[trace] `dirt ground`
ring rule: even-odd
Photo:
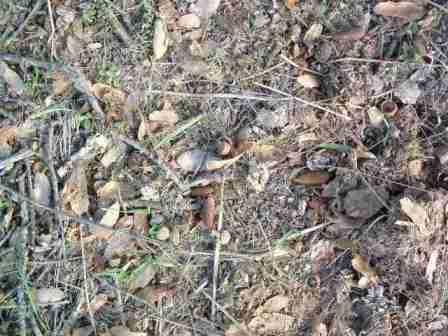
[[[448,335],[448,1],[295,0],[0,0],[0,335],[128,336],[273,335],[352,336]]]

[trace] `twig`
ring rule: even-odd
[[[29,22],[37,13],[41,6],[43,2],[43,0],[38,0],[34,5],[34,6],[29,14],[26,18],[20,25],[11,35],[6,41],[5,44],[7,46],[20,34]]]
[[[341,58],[330,61],[328,62],[331,63],[352,62],[372,63],[389,64],[400,65],[421,66],[437,67],[441,67],[441,66],[423,63],[407,62],[397,61],[393,61],[377,59],[355,58],[357,57],[344,57],[346,58]]]
[[[238,99],[245,100],[268,101],[288,101],[292,98],[276,98],[263,96],[259,96],[236,94],[221,93],[209,94],[198,94],[183,92],[178,92],[158,90],[149,90],[148,93],[154,94],[158,94],[170,96],[185,97],[202,99],[200,98],[215,99]]]
[[[17,277],[20,284],[17,288],[18,319],[22,336],[26,336],[27,332],[27,325],[26,321],[27,317],[27,306],[25,301],[26,283],[26,254],[28,230],[29,215],[28,208],[28,204],[24,203],[21,206],[21,210],[22,224],[19,230],[18,238],[15,245],[15,253],[17,260]],[[26,174],[21,176],[19,183],[19,190],[22,194],[26,194]]]
[[[445,7],[434,2],[435,1],[427,0],[422,0],[425,2],[428,4],[429,4],[434,7],[442,11],[446,14],[448,14],[448,8]]]
[[[344,119],[348,121],[352,120],[351,118],[342,114],[336,112],[312,102],[303,99],[292,95],[287,93],[271,87],[260,83],[254,83],[258,86],[269,90],[276,93],[283,95],[300,102],[306,105],[311,106],[318,109],[334,115]]]
[[[269,73],[275,69],[284,65],[285,63],[286,62],[281,62],[264,70],[264,71],[259,72],[249,76],[237,79],[236,81],[244,81],[261,76],[265,74]]]
[[[307,71],[307,72],[315,74],[320,76],[324,76],[320,73],[305,67],[299,65],[288,58],[284,55],[281,54],[280,57],[282,59],[286,62],[295,67],[301,70]]]
[[[51,54],[53,58],[56,58],[57,57],[55,49],[55,30],[56,32],[54,21],[53,12],[52,7],[51,0],[47,0],[47,4],[49,15],[50,22],[51,32],[48,42],[51,46]]]
[[[220,204],[220,208],[218,221],[217,226],[217,234],[215,240],[215,251],[213,271],[213,281],[212,296],[211,317],[214,322],[216,319],[216,305],[212,302],[216,302],[217,287],[219,268],[220,261],[221,239],[221,235],[223,223],[224,203],[224,193],[225,177],[224,177],[221,184],[221,188],[220,197],[221,197]]]

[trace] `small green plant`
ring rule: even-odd
[[[31,74],[31,78],[25,81],[25,85],[27,94],[32,97],[36,97],[38,95],[40,86],[40,82],[41,82],[43,78],[42,74],[38,68],[34,67],[33,66]]]
[[[118,66],[114,64],[110,63],[103,63],[98,66],[97,71],[97,79],[98,81],[109,85],[113,87],[118,88],[120,84],[120,70]]]
[[[94,25],[97,21],[97,16],[98,12],[96,2],[92,2],[88,4],[87,5],[84,9],[81,16],[81,22],[85,25]]]
[[[92,127],[93,119],[91,113],[75,113],[72,119],[72,127],[77,131],[80,129],[88,130]]]
[[[156,239],[156,237],[158,233],[160,230],[161,225],[159,224],[152,224],[149,229],[148,233],[148,237],[151,239]]]

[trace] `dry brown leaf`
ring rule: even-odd
[[[296,5],[296,0],[285,0],[286,2],[286,7],[289,9],[293,9]]]
[[[281,295],[276,295],[265,302],[262,306],[258,307],[255,313],[256,315],[260,315],[264,312],[279,312],[282,310],[287,308],[289,304],[289,299],[287,296]]]
[[[156,274],[156,270],[151,262],[148,262],[143,265],[141,269],[136,269],[138,270],[133,273],[131,280],[130,278],[129,286],[129,290],[130,292],[134,292],[139,289],[144,288],[148,285],[155,276]]]
[[[163,125],[165,125],[174,126],[179,120],[178,116],[174,108],[169,100],[166,100],[165,102],[162,110],[155,111],[150,114],[149,117],[149,121],[152,122],[157,122]]]
[[[190,29],[199,28],[201,24],[201,20],[200,19],[197,15],[193,14],[187,14],[180,17],[177,23],[178,25],[179,26],[186,29]]]
[[[54,80],[52,85],[53,89],[53,95],[57,96],[62,95],[71,87],[72,83],[72,82],[65,78],[65,76],[60,72],[54,72],[52,78],[53,76],[53,81]]]
[[[168,49],[169,41],[167,26],[165,21],[161,18],[157,18],[154,23],[153,47],[153,56],[154,60],[158,60],[162,58],[165,54]]]
[[[332,176],[329,172],[325,171],[306,171],[306,172],[299,174],[301,175],[294,176],[294,175],[290,177],[290,181],[293,183],[309,186],[317,186],[328,183]]]
[[[314,23],[308,30],[305,34],[303,39],[304,43],[308,44],[313,42],[319,39],[322,34],[323,30],[323,25],[319,23]]]
[[[87,180],[85,172],[86,163],[81,161],[76,163],[71,174],[69,179],[65,183],[62,193],[62,200],[64,208],[72,210],[76,215],[81,216],[87,212],[90,204],[87,186]]]
[[[384,16],[389,17],[396,17],[408,20],[415,20],[421,18],[425,12],[424,7],[415,2],[405,1],[393,2],[395,1],[386,1],[377,4],[374,8],[375,14]]]
[[[154,304],[161,301],[164,298],[173,296],[176,293],[177,289],[172,287],[166,286],[161,286],[155,287],[151,286],[147,286],[147,287],[137,293],[137,297],[138,296],[147,301]]]
[[[130,331],[127,327],[121,326],[114,326],[116,327],[112,327],[109,331],[111,335],[112,336],[147,336],[147,333],[145,332],[134,332]]]
[[[355,254],[352,259],[352,265],[353,269],[360,273],[364,276],[368,278],[370,284],[376,284],[378,281],[378,277],[376,271],[370,266],[368,261],[365,258],[358,254]]]
[[[35,295],[36,303],[39,304],[46,304],[53,303],[61,301],[65,298],[65,295],[63,291],[57,288],[41,288],[36,290]]]
[[[336,33],[332,35],[332,38],[339,41],[357,41],[363,38],[366,34],[366,32],[364,28],[356,28],[349,31]]]
[[[410,199],[405,197],[400,200],[401,209],[412,221],[417,227],[420,233],[425,236],[432,234],[428,227],[429,218],[426,210],[423,206],[416,202]]]
[[[217,10],[220,4],[220,0],[198,0],[197,5],[201,12],[201,17],[206,18],[207,18],[213,15]]]
[[[21,78],[17,75],[17,73],[10,68],[5,62],[1,61],[0,62],[0,78],[3,78],[4,80],[11,89],[18,95],[22,95],[25,91],[25,85]]]
[[[115,202],[106,212],[102,218],[99,224],[105,227],[96,226],[92,227],[92,231],[95,237],[99,239],[106,239],[110,238],[113,233],[112,229],[118,221],[120,214],[120,202]]]
[[[205,225],[205,228],[209,230],[211,232],[216,229],[215,224],[216,207],[215,200],[213,196],[214,195],[208,195],[206,199],[205,200],[202,210],[202,219]]]
[[[278,335],[286,333],[291,332],[294,327],[295,318],[291,316],[285,314],[275,313],[264,313],[252,319],[248,325],[249,329],[258,334],[273,334]]]
[[[315,76],[311,74],[304,74],[302,75],[297,77],[297,82],[302,86],[306,88],[318,88],[320,85],[319,81],[317,80],[316,76]]]
[[[0,128],[0,145],[4,146],[5,145],[11,145],[15,143],[17,135],[17,131],[18,133],[17,127],[11,126],[7,127]]]
[[[106,104],[108,109],[107,114],[108,119],[113,120],[121,120],[123,116],[122,115],[124,112],[125,106],[127,99],[127,95],[122,91],[105,84],[100,83],[96,83],[91,86],[91,91],[95,96]]]
[[[50,202],[51,188],[50,181],[47,175],[44,174],[40,172],[36,172],[34,179],[34,183],[32,191],[33,200],[40,204],[47,206],[49,206]]]
[[[80,310],[79,308],[80,313],[88,313],[89,311],[89,307],[90,305],[90,309],[92,312],[96,312],[107,303],[108,303],[108,296],[105,294],[97,294],[89,303],[89,305],[86,303],[85,302],[80,305]]]
[[[97,193],[98,198],[103,199],[110,199],[114,198],[118,195],[120,188],[120,183],[116,181],[110,181],[105,184],[105,185],[98,189],[96,193]]]

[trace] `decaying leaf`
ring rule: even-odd
[[[32,192],[33,199],[38,203],[47,206],[49,206],[50,202],[51,188],[50,181],[48,177],[48,176],[43,173],[39,172],[36,172],[34,179],[34,184]]]
[[[292,9],[294,8],[296,4],[296,0],[285,0],[286,4],[286,6],[288,9]]]
[[[431,230],[428,228],[429,220],[428,215],[426,210],[423,206],[416,202],[406,197],[400,200],[401,209],[412,221],[419,231],[423,236],[427,236],[431,234]]]
[[[108,109],[107,113],[108,115],[108,119],[115,120],[121,120],[123,116],[124,109],[127,99],[127,95],[125,92],[102,83],[96,83],[91,86],[91,90],[96,97],[105,103]]]
[[[375,14],[390,17],[396,17],[408,20],[415,20],[420,18],[425,14],[424,7],[416,2],[406,1],[393,2],[395,1],[385,1],[377,4],[374,8]]]
[[[186,152],[180,155],[176,160],[176,162],[181,169],[187,172],[193,172],[212,171],[221,169],[226,167],[238,161],[242,154],[230,159],[223,160],[216,157],[211,153],[203,151],[198,149],[194,149]]]
[[[16,140],[18,130],[17,127],[11,126],[6,127],[0,128],[0,144],[1,146],[8,145],[12,145]]]
[[[251,320],[248,325],[249,329],[254,332],[260,335],[263,334],[273,334],[278,335],[290,332],[294,326],[295,318],[291,316],[285,314],[277,313],[262,313]]]
[[[22,95],[25,91],[25,85],[21,78],[17,75],[17,73],[10,68],[5,62],[1,61],[0,62],[0,76],[17,95]]]
[[[148,216],[146,211],[136,211],[134,214],[134,221],[133,230],[136,234],[144,236],[146,236],[149,230],[149,225]]]
[[[154,23],[153,49],[153,56],[154,60],[158,60],[162,58],[165,54],[168,49],[169,41],[168,32],[165,20],[161,18],[157,18]]]
[[[65,297],[65,295],[63,291],[57,288],[41,288],[36,290],[35,295],[36,303],[41,304],[48,304],[57,302],[62,301]]]
[[[52,78],[53,76],[53,81],[54,80],[52,85],[53,89],[53,95],[57,96],[62,95],[71,87],[72,83],[72,82],[67,79],[61,72],[54,72]]]
[[[289,297],[284,295],[277,295],[267,300],[262,306],[258,307],[255,313],[256,315],[260,315],[264,312],[279,312],[282,310],[287,308],[289,304]]]
[[[187,14],[180,17],[177,23],[178,25],[179,26],[186,29],[190,29],[199,28],[201,24],[201,20],[200,19],[197,15],[193,14]]]
[[[197,5],[197,6],[200,10],[201,14],[201,17],[206,18],[207,18],[213,15],[217,11],[220,4],[220,0],[198,0]]]
[[[307,31],[305,34],[303,39],[304,43],[308,44],[313,42],[319,39],[322,34],[323,30],[323,25],[319,23],[315,23],[311,25],[311,26]]]
[[[78,161],[75,165],[69,179],[67,181],[64,186],[62,193],[62,200],[64,208],[72,210],[76,215],[80,216],[87,213],[90,204],[87,186],[87,180],[85,170],[86,163],[82,161]]]
[[[304,74],[302,75],[297,77],[297,82],[302,86],[306,88],[317,88],[321,85],[320,84],[316,77],[312,74]]]
[[[147,336],[147,333],[145,332],[134,332],[130,331],[127,327],[121,326],[114,326],[116,327],[112,327],[109,331],[111,335],[112,336]]]
[[[141,266],[135,271],[133,273],[129,283],[129,288],[130,292],[134,292],[139,289],[144,288],[148,285],[155,276],[156,274],[156,270],[154,266],[151,262],[147,262]]]
[[[106,212],[102,218],[99,224],[104,227],[95,226],[91,228],[95,237],[99,239],[107,239],[113,234],[112,230],[106,229],[108,228],[112,229],[117,222],[119,218],[120,214],[120,202],[115,202]]]
[[[290,178],[290,181],[293,183],[309,186],[317,186],[328,183],[332,176],[329,172],[325,171],[306,171],[306,172],[299,174],[301,175],[297,175],[293,174]]]
[[[215,200],[213,196],[214,195],[208,195],[206,199],[205,200],[202,210],[202,218],[206,228],[211,232],[216,229],[215,224],[216,207]]]
[[[179,120],[178,116],[174,108],[169,100],[165,100],[164,105],[162,110],[155,111],[150,114],[149,117],[149,121],[153,122],[157,122],[161,124],[162,125],[174,126]]]
[[[376,284],[378,281],[378,276],[375,270],[370,266],[368,261],[365,258],[358,254],[353,255],[352,264],[353,269],[360,273],[364,276],[368,278],[370,284]]]

